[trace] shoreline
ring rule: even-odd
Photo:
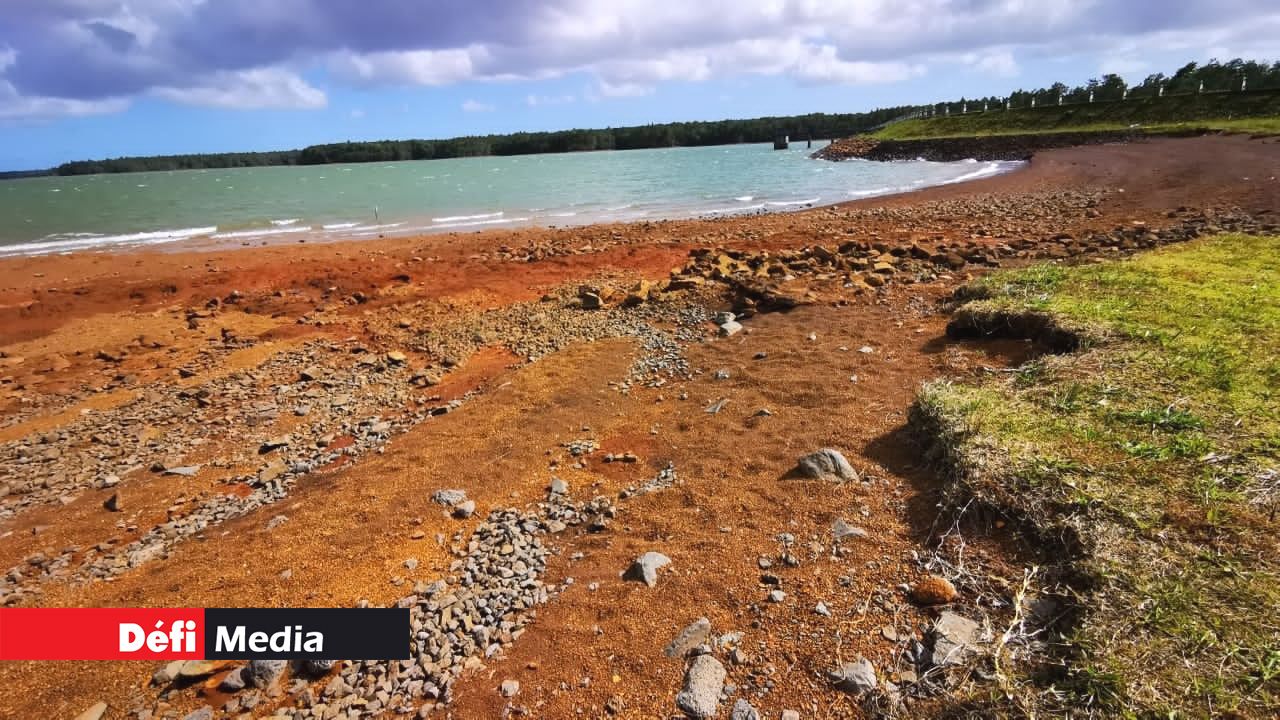
[[[630,208],[644,207],[647,203],[637,200],[609,210],[497,210],[468,214],[449,214],[444,210],[417,217],[395,217],[365,221],[308,221],[297,218],[270,219],[271,227],[196,225],[190,227],[105,234],[84,231],[46,237],[58,238],[18,242],[0,247],[0,259],[93,252],[133,252],[153,249],[170,252],[215,250],[288,244],[327,244],[472,232],[484,230],[562,229],[595,225],[742,218],[802,211],[929,189],[1019,171],[1026,163],[1018,161],[981,161],[961,158],[947,164],[982,163],[980,169],[932,182],[922,179],[914,185],[890,185],[809,200],[763,200],[749,196],[724,199],[748,204],[693,209],[693,203],[679,203],[627,212]],[[661,216],[645,217],[648,212],[660,212]]]

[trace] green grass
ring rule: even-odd
[[[959,491],[1025,521],[1039,541],[1057,544],[1065,569],[1090,579],[1078,586],[1087,613],[1064,640],[1071,649],[1070,675],[1061,686],[1073,703],[1105,714],[1195,718],[1230,712],[1247,717],[1274,717],[1280,710],[1280,483],[1275,474],[1280,468],[1280,238],[1226,235],[1143,254],[1124,261],[1077,267],[1045,265],[993,274],[979,281],[957,315],[998,329],[1019,316],[1034,315],[1076,335],[1081,343],[1074,353],[1043,356],[1012,374],[981,383],[936,382],[922,389],[915,414],[951,466]]]
[[[1151,133],[1207,130],[1262,134],[1280,134],[1280,91],[1241,95],[1217,94],[1066,106],[1050,106],[1033,109],[997,110],[981,113],[907,120],[891,124],[872,134],[875,139],[898,140],[1071,132],[1094,132],[1134,130]]]

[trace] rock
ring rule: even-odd
[[[736,321],[730,321],[719,325],[719,334],[723,337],[730,337],[738,333],[743,330],[743,326]]]
[[[302,670],[307,674],[313,676],[321,676],[327,674],[338,662],[334,660],[318,660],[311,659],[302,661],[301,666]]]
[[[513,679],[509,679],[502,682],[499,689],[502,696],[508,698],[513,697],[519,693],[520,687],[519,681]]]
[[[845,663],[839,670],[828,672],[828,678],[836,689],[849,694],[860,694],[874,690],[877,686],[877,681],[875,669],[871,662],[864,657],[860,657],[854,662]]]
[[[323,375],[323,371],[321,368],[313,366],[304,369],[300,371],[299,376],[300,380],[305,381],[312,381],[320,379]]]
[[[100,720],[104,715],[108,708],[107,703],[100,701],[89,708],[77,716],[75,720]]]
[[[621,695],[614,694],[605,702],[605,711],[611,715],[620,715],[625,708],[625,703]]]
[[[769,592],[768,598],[771,603],[782,603],[786,598],[786,594],[783,590],[775,589]]]
[[[683,657],[696,647],[706,642],[710,638],[712,627],[708,618],[702,617],[685,627],[671,642],[664,650],[665,655],[672,658]]]
[[[704,654],[696,657],[689,666],[685,676],[683,689],[677,694],[676,701],[677,707],[689,717],[698,720],[713,717],[717,712],[719,700],[727,673],[723,665],[712,655]]]
[[[213,720],[214,714],[212,708],[205,706],[190,713],[183,717],[182,720]]]
[[[177,679],[186,661],[176,660],[168,663],[162,668],[156,671],[152,677],[152,683],[157,686],[167,686]]]
[[[824,602],[820,601],[815,604],[814,612],[825,617],[831,617],[832,615],[829,609]]]
[[[825,448],[799,458],[797,469],[802,476],[816,479],[833,478],[841,480],[858,480],[858,474],[839,451],[829,448]]]
[[[781,720],[800,720],[800,715],[798,711],[788,709],[783,711],[781,716]]]
[[[389,363],[399,365],[403,364],[407,361],[407,357],[403,352],[397,351],[390,351],[385,354],[385,358]]]
[[[264,441],[259,447],[258,452],[260,455],[269,453],[277,449],[289,446],[291,441],[290,436],[281,436]]]
[[[981,628],[975,621],[950,611],[943,611],[929,633],[934,644],[928,658],[934,666],[943,666],[960,664],[974,654],[980,651]]]
[[[737,317],[733,312],[725,311],[719,311],[713,317],[713,322],[718,325],[722,325],[728,323],[736,321]]]
[[[226,666],[226,661],[206,660],[191,660],[183,663],[176,677],[185,680],[193,680],[209,676]]]
[[[569,489],[568,483],[557,477],[552,477],[549,487],[550,493],[557,495],[564,495],[568,493]]]
[[[103,507],[110,512],[118,512],[122,510],[121,503],[118,492],[112,494],[108,499],[103,502]]]
[[[453,507],[467,500],[467,496],[465,491],[460,489],[441,489],[432,494],[432,501],[438,504]]]
[[[287,660],[251,660],[242,670],[243,677],[246,684],[259,688],[267,688],[280,679],[287,666]]]
[[[246,685],[243,674],[243,668],[236,668],[226,675],[218,686],[219,691],[229,693],[233,693],[243,689]]]
[[[476,507],[475,501],[469,499],[455,505],[453,512],[453,516],[460,519],[465,519],[469,518],[475,513]]]
[[[730,720],[761,720],[761,714],[745,699],[739,698],[735,703],[731,712]]]
[[[845,520],[838,518],[832,522],[832,532],[835,540],[840,541],[849,538],[864,538],[868,535],[865,530],[859,527],[849,525]]]
[[[638,557],[631,565],[623,575],[623,579],[643,582],[650,587],[656,586],[657,580],[657,570],[671,563],[670,558],[661,553],[650,551]]]
[[[958,592],[952,583],[945,578],[935,575],[929,575],[912,587],[910,594],[911,599],[918,604],[927,606],[952,603],[958,596]]]
[[[196,475],[200,468],[197,464],[192,466],[168,467],[164,469],[163,474],[168,475],[175,475],[189,477]]]

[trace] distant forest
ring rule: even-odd
[[[1129,87],[1119,75],[1109,74],[1073,88],[1059,82],[1045,88],[1016,91],[1007,97],[964,98],[938,104],[884,108],[860,113],[806,115],[706,122],[681,122],[617,128],[587,129],[462,137],[440,140],[391,140],[314,145],[299,150],[247,153],[221,153],[119,158],[103,160],[68,162],[53,169],[46,174],[66,175],[335,163],[378,162],[484,156],[712,145],[772,141],[777,134],[788,134],[793,140],[830,139],[869,131],[889,121],[924,110],[955,113],[987,104],[994,108],[1008,101],[1011,107],[1052,104],[1088,101],[1091,91],[1095,102],[1117,101],[1126,96],[1133,99],[1157,97],[1162,89],[1166,95],[1240,90],[1243,82],[1249,90],[1280,87],[1280,61],[1269,64],[1237,59],[1225,63],[1187,64],[1170,76],[1159,73],[1148,76],[1141,84]]]

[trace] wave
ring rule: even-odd
[[[530,217],[517,217],[515,218],[499,218],[479,220],[474,220],[463,222],[443,224],[432,226],[432,229],[453,228],[468,227],[529,221]],[[493,217],[491,215],[480,217]],[[495,213],[499,215],[502,213]]]
[[[244,238],[287,234],[312,231],[310,227],[302,226],[304,227],[289,227],[270,229],[253,229],[237,231],[220,232],[209,236],[214,239]]]
[[[322,229],[328,231],[340,230],[354,228],[361,224],[357,222],[344,222],[342,223],[335,223],[322,225]]]
[[[894,192],[898,189],[891,187],[886,186],[865,190],[856,190],[848,191],[848,195],[852,197],[865,197],[885,194]]]
[[[450,216],[438,218],[432,218],[432,222],[437,223],[452,223],[475,220],[484,220],[501,217],[505,214],[501,211],[496,212],[472,215],[468,215]]]
[[[1003,168],[1001,163],[993,161],[978,169],[961,175],[955,178],[944,181],[939,184],[951,184],[968,181],[1001,173]]]
[[[817,203],[822,198],[818,197],[804,200],[788,201],[770,201],[765,204],[778,207],[787,206],[808,205]]]
[[[718,208],[701,211],[704,214],[726,214],[744,212],[761,209],[765,208],[766,202],[748,206],[738,206],[727,208]]]
[[[749,202],[753,200],[755,196],[747,195],[743,195],[745,196],[740,196],[733,198],[740,202]]]
[[[572,217],[577,215],[578,213],[574,211],[568,211],[564,212],[559,212],[547,213],[547,217]]]
[[[98,235],[73,239],[40,241],[4,246],[0,246],[0,257],[16,255],[35,255],[68,252],[76,250],[94,249],[116,245],[137,244],[145,245],[160,244],[211,235],[217,231],[216,227],[209,227],[174,229],[114,235]]]
[[[287,219],[270,220],[271,224],[275,226],[284,226],[293,225],[299,222],[301,218],[291,218]]]

